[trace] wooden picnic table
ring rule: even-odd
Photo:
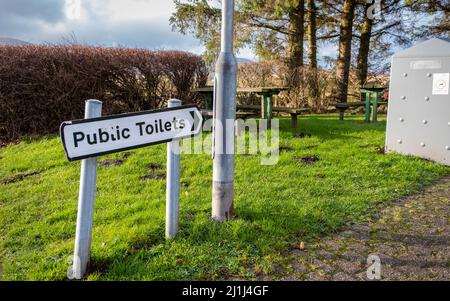
[[[261,117],[270,120],[272,117],[272,104],[273,96],[278,94],[282,91],[289,89],[285,87],[260,87],[258,88],[238,88],[237,91],[239,93],[254,93],[261,97]],[[202,94],[205,98],[205,104],[206,110],[213,110],[213,102],[214,86],[207,86],[205,87],[196,89],[195,92]]]
[[[361,94],[365,94],[365,101],[361,102],[340,103],[336,103],[335,106],[339,111],[339,119],[344,121],[344,116],[345,110],[351,107],[365,107],[365,122],[370,124],[371,120],[371,108],[373,107],[372,117],[373,123],[377,123],[378,105],[388,104],[386,101],[380,101],[380,96],[382,92],[387,88],[383,87],[379,87],[372,85],[368,86],[365,86],[360,89]],[[371,102],[371,94],[373,97]]]
[[[293,128],[297,128],[298,122],[298,116],[302,114],[303,113],[309,112],[312,110],[309,108],[299,108],[277,107],[272,107],[272,112],[288,113],[291,117],[291,127]],[[240,111],[253,111],[258,112],[261,110],[261,106],[255,105],[237,105],[237,110],[239,115]]]
[[[283,112],[291,114],[291,124],[293,128],[297,128],[297,116],[304,112],[310,111],[310,108],[295,108],[273,107],[273,96],[279,94],[280,92],[289,89],[286,87],[258,87],[256,88],[238,88],[237,93],[254,93],[261,97],[261,105],[237,105],[238,115],[244,113],[238,111],[249,111],[260,112],[263,119],[267,119],[269,124],[273,116],[273,112]],[[205,97],[205,102],[206,112],[210,112],[213,108],[214,86],[207,86],[205,87],[196,89],[195,92],[199,93]]]

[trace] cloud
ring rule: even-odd
[[[21,36],[23,32],[29,32],[36,28],[36,26],[40,27],[57,23],[64,19],[64,2],[56,0],[28,1],[24,0],[17,0],[13,1],[7,0],[0,0],[0,35],[14,37]]]
[[[16,20],[20,19],[24,20],[28,19],[29,20],[45,20],[46,22],[53,23],[57,22],[64,18],[64,10],[65,2],[60,0],[40,0],[36,1],[24,0],[0,0],[0,17],[2,20],[5,19]]]
[[[121,45],[129,47],[139,47],[155,49],[176,49],[201,52],[202,48],[199,42],[191,37],[172,32],[168,20],[174,8],[172,1],[166,0],[162,1],[158,0],[81,0],[81,10],[79,19],[70,18],[66,10],[66,2],[62,0],[0,0],[0,35],[20,39],[34,43],[58,43],[73,35],[76,37],[77,41],[85,44],[106,46]]]

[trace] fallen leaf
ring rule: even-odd
[[[299,249],[303,251],[305,248],[305,243],[302,241],[300,244],[300,245]]]

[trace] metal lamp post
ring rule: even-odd
[[[213,155],[213,177],[212,200],[212,218],[218,222],[222,222],[230,218],[233,212],[234,186],[234,155],[235,131],[234,124],[236,116],[236,86],[237,62],[233,52],[233,28],[234,0],[222,0],[222,21],[221,44],[221,52],[216,64],[216,69],[214,94]]]

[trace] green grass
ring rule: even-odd
[[[274,263],[280,262],[290,243],[309,242],[321,235],[335,231],[346,222],[361,220],[395,199],[419,190],[422,186],[450,172],[449,168],[425,160],[393,154],[379,155],[374,148],[384,145],[385,124],[373,125],[364,124],[361,117],[351,117],[340,123],[335,116],[310,116],[301,118],[298,131],[312,134],[311,138],[294,138],[287,119],[281,119],[281,146],[293,149],[281,154],[278,164],[271,166],[260,166],[260,156],[236,156],[235,206],[237,217],[231,221],[223,224],[215,224],[210,218],[212,163],[208,154],[182,156],[182,181],[189,185],[181,187],[180,204],[180,233],[174,241],[164,240],[165,180],[140,180],[148,171],[145,166],[150,163],[165,164],[165,145],[134,150],[121,166],[99,166],[93,231],[91,268],[88,279],[138,279],[142,280],[197,279],[224,279],[234,277],[255,278],[255,270],[270,272]],[[80,162],[67,162],[58,137],[46,137],[27,141],[0,149],[0,203],[0,261],[3,265],[3,280],[64,280],[73,249],[76,217]],[[316,154],[321,160],[311,165],[306,165],[294,158]],[[40,172],[13,183],[3,184],[18,174]],[[120,158],[122,154],[115,154],[101,159]]]

